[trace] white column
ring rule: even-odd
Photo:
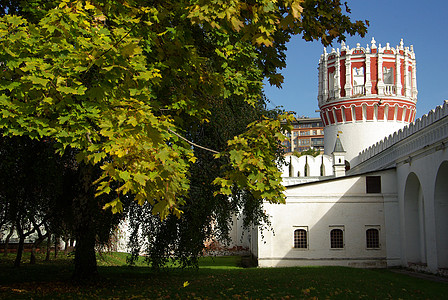
[[[371,82],[370,63],[370,59],[371,55],[367,53],[366,52],[365,61],[365,74],[366,78],[365,87],[365,95],[371,95],[372,84]]]
[[[383,55],[379,52],[383,50],[382,49],[381,47],[378,47],[378,95],[384,95],[384,90],[385,86],[383,80]]]
[[[351,65],[350,54],[348,53],[348,49],[347,49],[345,65],[346,69],[346,78],[345,89],[346,97],[350,97],[352,96],[352,92],[351,75]]]
[[[323,101],[324,103],[329,100],[328,99],[329,88],[328,85],[328,59],[326,50],[324,47],[324,56],[322,68],[323,68],[323,91],[322,96],[323,94]]]
[[[404,52],[404,67],[405,71],[404,76],[405,96],[406,97],[411,97],[411,87],[410,82],[411,84],[411,78],[409,78],[409,58],[408,56],[409,52],[407,46]]]
[[[414,57],[413,61],[412,76],[412,97],[415,101],[417,99],[417,95],[418,93],[417,89],[416,76],[416,61]]]
[[[402,92],[401,91],[402,87],[401,80],[401,62],[400,60],[401,56],[399,52],[399,48],[397,45],[396,50],[396,61],[395,65],[396,69],[396,76],[395,87],[396,91],[395,92],[397,96],[402,96]]]
[[[340,98],[340,92],[341,88],[340,83],[340,59],[339,48],[338,51],[336,58],[335,67],[335,79],[334,77],[335,86],[334,90],[335,96],[334,94],[335,98],[336,99]]]
[[[321,57],[318,68],[318,102],[320,107],[323,103],[323,93],[322,78],[323,74],[322,73],[323,55],[321,55]]]

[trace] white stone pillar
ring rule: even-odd
[[[412,75],[412,98],[415,100],[417,100],[417,96],[418,92],[417,88],[416,73],[416,61],[414,56],[413,60]]]
[[[404,67],[405,71],[404,76],[405,96],[406,97],[411,97],[411,82],[412,76],[410,79],[409,76],[409,59],[408,54],[409,56],[409,51],[407,47],[406,48],[404,52]]]
[[[318,68],[318,102],[320,107],[323,103],[323,96],[322,75],[323,77],[322,71],[323,59],[323,55],[321,55],[321,57]]]
[[[371,74],[370,69],[371,67],[370,62],[371,54],[367,53],[365,55],[365,74],[366,78],[365,87],[365,95],[371,95],[372,84],[371,81]]]
[[[340,55],[339,50],[338,48],[335,64],[335,76],[334,80],[335,82],[335,86],[334,90],[335,96],[334,94],[335,99],[341,98],[340,97],[340,92],[341,88],[340,83]]]
[[[384,90],[385,86],[383,80],[383,57],[382,53],[379,53],[382,51],[381,44],[379,44],[378,51],[378,95],[383,96],[384,96]]]
[[[323,101],[324,103],[329,100],[328,99],[329,88],[328,85],[328,57],[325,47],[323,56],[324,54],[323,67],[322,65],[323,71],[323,94],[322,92],[323,97]]]
[[[345,59],[346,74],[346,78],[345,89],[346,97],[351,97],[352,95],[351,73],[351,61],[348,47],[347,46],[346,61]]]
[[[397,96],[402,96],[402,92],[401,91],[402,87],[401,80],[401,62],[400,60],[401,56],[399,50],[400,50],[398,46],[396,48],[396,62],[395,64],[396,70],[395,92]]]

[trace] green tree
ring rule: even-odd
[[[198,159],[194,132],[204,124],[212,122],[212,103],[241,101],[255,107],[261,99],[263,78],[267,78],[271,84],[280,86],[283,79],[277,70],[285,66],[285,44],[293,35],[300,34],[307,40],[319,40],[326,46],[334,39],[343,39],[346,34],[365,34],[365,24],[360,21],[352,22],[343,12],[340,0],[286,0],[274,2],[269,0],[241,1],[206,0],[186,1],[77,1],[63,0],[58,2],[38,1],[33,6],[24,1],[14,11],[22,12],[24,17],[7,13],[0,21],[0,60],[3,70],[0,80],[0,126],[6,135],[27,135],[36,139],[50,138],[56,142],[60,153],[69,148],[77,149],[79,161],[101,167],[101,173],[85,172],[85,184],[95,179],[96,195],[115,194],[116,198],[104,206],[115,212],[121,212],[126,195],[133,194],[137,204],[149,203],[152,213],[164,219],[171,214],[180,217],[190,192],[192,167]],[[281,133],[288,128],[288,122],[281,122],[286,116],[271,119],[265,116],[248,125],[245,131],[227,139],[214,158],[225,161],[222,172],[211,181],[220,187],[217,194],[229,196],[234,188],[246,191],[255,201],[284,202],[283,189],[276,163],[279,146],[284,137]],[[85,200],[78,205],[87,207]]]
[[[124,216],[120,214],[112,214],[111,211],[102,209],[102,206],[112,200],[113,195],[102,195],[94,198],[95,190],[91,183],[99,174],[101,170],[97,167],[77,162],[75,158],[76,150],[67,149],[62,157],[54,152],[53,143],[47,140],[43,141],[32,140],[27,136],[10,138],[0,137],[0,159],[2,163],[0,167],[0,205],[5,208],[3,223],[8,224],[13,224],[19,239],[19,245],[14,266],[19,266],[22,258],[23,248],[25,239],[33,234],[38,236],[33,245],[33,249],[52,233],[56,236],[71,235],[76,236],[77,244],[75,256],[76,279],[83,279],[85,274],[96,274],[96,258],[94,249],[96,245],[106,244],[113,230]],[[31,264],[36,260],[32,252]]]
[[[196,162],[190,167],[190,186],[189,193],[185,197],[182,218],[169,216],[163,221],[151,214],[151,206],[147,205],[141,206],[135,204],[131,206],[129,214],[129,223],[132,234],[128,245],[132,250],[131,263],[139,258],[139,253],[144,252],[148,263],[154,268],[159,268],[174,258],[182,267],[196,266],[198,256],[202,255],[205,242],[215,240],[225,243],[230,242],[229,235],[232,225],[232,219],[236,215],[243,219],[243,224],[247,227],[253,224],[269,223],[267,218],[262,209],[262,199],[254,197],[248,190],[231,186],[232,197],[219,194],[219,186],[212,183],[215,177],[223,176],[228,170],[226,158],[215,159],[213,153],[203,148],[212,148],[219,151],[226,148],[228,140],[244,132],[248,124],[260,119],[265,115],[270,114],[274,117],[280,112],[266,111],[264,98],[260,98],[259,102],[254,106],[249,105],[242,100],[234,99],[230,101],[214,101],[210,104],[211,110],[210,122],[188,131],[188,138],[203,146],[195,149]],[[277,156],[279,162],[283,155],[281,148],[272,148],[278,151]]]
[[[55,202],[61,193],[60,176],[57,167],[59,160],[54,160],[55,155],[50,143],[32,140],[27,137],[16,137],[12,138],[0,137],[0,159],[2,163],[0,167],[0,197],[1,201],[5,207],[5,218],[9,224],[14,225],[19,241],[15,264],[17,268],[21,261],[25,239],[32,234],[38,234],[36,245],[43,241],[46,237],[41,231],[44,227],[48,229],[52,218],[52,212],[51,207]],[[31,263],[34,263],[34,251],[31,256]]]
[[[305,39],[321,38],[324,44],[328,44],[333,38],[357,32],[364,33],[365,28],[362,22],[351,23],[341,12],[340,2],[292,0],[276,2],[260,1],[249,3],[238,1],[228,3],[221,0],[191,2],[171,1],[144,6],[145,1],[95,3],[63,0],[56,8],[50,10],[35,24],[15,15],[5,15],[0,24],[0,33],[3,37],[0,59],[5,65],[1,83],[3,92],[0,99],[2,117],[0,125],[8,135],[28,135],[34,138],[51,137],[59,143],[61,151],[69,146],[79,149],[79,158],[94,164],[101,164],[102,174],[98,180],[98,194],[111,192],[111,182],[121,182],[116,191],[119,197],[108,204],[114,212],[122,210],[120,196],[133,191],[138,202],[149,201],[163,218],[170,212],[180,215],[181,198],[188,192],[188,167],[195,159],[191,147],[174,133],[186,134],[182,124],[191,119],[199,124],[208,121],[210,110],[205,99],[220,99],[230,102],[229,95],[243,97],[247,103],[254,104],[260,96],[263,76],[268,76],[273,84],[278,84],[276,68],[284,66],[284,45],[292,34],[302,33]],[[272,158],[261,155],[249,158],[246,154],[245,145],[249,139],[262,148],[272,146],[256,136],[261,129],[254,124],[243,137],[238,137],[228,142],[228,147],[220,156],[228,156],[233,165],[248,164],[253,170],[252,174],[265,173],[266,166],[273,167]],[[264,185],[249,185],[251,191],[275,202],[283,199],[280,181],[269,177],[276,173],[272,170],[263,179]],[[232,175],[216,179],[227,193],[228,179],[238,177],[242,168],[238,167]],[[274,130],[280,129],[280,122],[270,123]],[[265,188],[272,189],[272,193],[262,193]],[[339,26],[325,20],[334,20]],[[306,9],[302,16],[302,3]]]
[[[320,151],[316,149],[312,148],[311,148],[301,152],[294,151],[293,154],[294,155],[297,157],[299,157],[305,155],[310,155],[314,157],[318,156],[320,153]]]

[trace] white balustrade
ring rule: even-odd
[[[353,86],[353,95],[364,95],[365,93],[365,89],[364,85],[355,85],[357,86]]]
[[[396,93],[396,89],[395,85],[391,84],[385,84],[385,90],[384,88],[385,95],[395,95]]]

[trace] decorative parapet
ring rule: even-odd
[[[381,141],[373,145],[359,153],[359,164],[353,168],[353,173],[361,171],[365,172],[371,169],[379,169],[393,166],[393,165],[398,158],[403,157],[421,148],[436,142],[444,138],[448,137],[448,118],[443,121],[439,126],[431,126],[435,123],[441,121],[448,116],[448,100],[445,100],[443,104],[430,111],[429,113],[424,115],[420,118],[385,138]],[[404,141],[412,135],[416,135],[411,140]],[[426,128],[424,135],[421,131]]]
[[[319,107],[343,99],[347,99],[372,96],[373,95],[380,97],[397,97],[416,102],[418,94],[416,80],[416,61],[413,46],[405,47],[402,39],[397,47],[391,47],[388,42],[384,48],[379,44],[377,48],[376,42],[373,37],[370,46],[363,47],[358,43],[355,48],[350,48],[345,42],[341,42],[341,49],[333,50],[329,53],[324,49],[319,61],[319,80],[318,97]]]

